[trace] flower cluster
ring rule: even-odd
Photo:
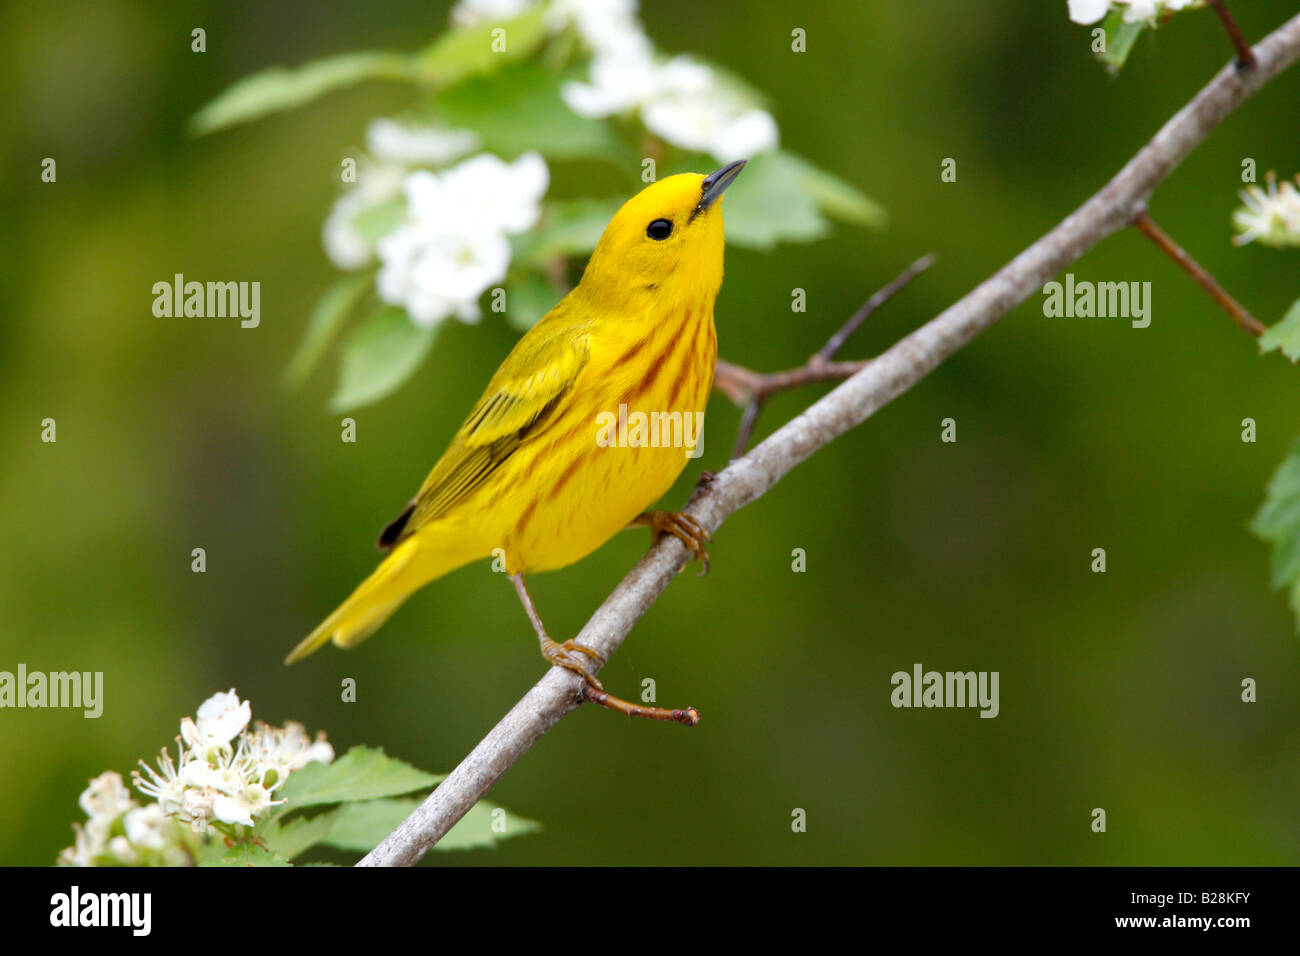
[[[588,83],[566,82],[561,91],[566,104],[577,114],[592,118],[636,112],[648,130],[672,145],[709,154],[723,163],[777,149],[779,135],[773,116],[749,102],[743,93],[722,81],[712,69],[685,56],[659,58],[636,17],[636,3],[593,0],[554,0],[551,14],[568,9],[577,30],[593,53]]]
[[[778,128],[772,116],[749,101],[743,93],[726,83],[709,67],[682,56],[666,58],[657,55],[638,18],[636,0],[548,0],[544,20],[552,34],[571,27],[592,56],[588,83],[566,82],[561,94],[574,113],[591,118],[637,113],[648,130],[674,146],[709,154],[723,163],[774,150],[778,144]],[[535,7],[541,0],[460,0],[452,14],[452,23],[463,26],[508,19]]]
[[[463,159],[480,145],[471,131],[376,118],[367,129],[367,155],[358,161],[354,186],[338,199],[323,226],[323,243],[328,256],[340,269],[357,270],[378,261],[377,293],[385,303],[403,307],[415,324],[428,328],[452,317],[467,322],[477,321],[481,294],[505,280],[513,252],[508,237],[531,228],[540,216],[540,204],[549,184],[549,170],[541,156],[530,152],[509,163],[487,152]],[[588,82],[566,82],[561,96],[573,111],[589,119],[636,113],[648,131],[683,149],[710,154],[724,163],[775,149],[779,143],[775,120],[707,66],[683,56],[668,59],[657,55],[637,16],[637,0],[459,0],[450,17],[457,28],[507,20],[541,5],[544,26],[552,35],[571,30],[591,58]]]
[[[212,696],[200,706],[195,719],[183,718],[176,762],[165,749],[159,758],[157,770],[141,762],[149,779],[134,771],[136,789],[156,799],[164,812],[201,829],[214,820],[227,824],[253,825],[257,815],[281,803],[272,796],[286,782],[290,773],[313,761],[329,763],[335,754],[321,733],[313,743],[301,725],[291,722],[282,729],[256,724],[252,733],[245,730],[251,718],[250,703],[241,702],[233,690]]]
[[[477,148],[478,138],[469,131],[428,126],[414,126],[386,118],[377,118],[369,124],[366,138],[369,155],[361,157],[356,172],[356,185],[339,197],[324,224],[323,243],[327,254],[334,264],[343,270],[354,270],[368,265],[375,260],[377,237],[361,230],[358,224],[361,216],[401,200],[404,180],[415,167],[445,164]]]
[[[282,729],[256,724],[250,733],[251,706],[231,691],[214,695],[200,706],[194,719],[183,718],[175,762],[165,749],[155,769],[141,762],[149,778],[133,772],[136,789],[157,801],[143,806],[136,805],[119,774],[110,771],[91,781],[79,802],[89,819],[84,826],[75,825],[75,844],[60,854],[60,865],[181,865],[194,860],[182,823],[194,831],[203,831],[209,823],[254,825],[258,815],[284,801],[272,799],[293,772],[313,761],[331,763],[335,754],[322,733],[313,742],[301,725],[289,721]]]
[[[59,853],[58,864],[65,866],[133,865],[183,865],[188,859],[177,825],[156,802],[141,808],[131,797],[120,775],[109,770],[91,781],[78,800],[88,818],[85,824],[74,824],[75,844]]]
[[[391,304],[404,306],[415,324],[429,327],[452,315],[467,323],[477,321],[479,296],[504,279],[511,260],[510,236],[530,229],[541,216],[540,202],[549,184],[549,169],[540,155],[528,152],[510,164],[491,154],[482,153],[440,172],[419,169],[407,175],[401,186],[406,200],[406,220],[376,244],[381,266],[376,283],[380,298]]]
[[[1131,23],[1154,23],[1158,17],[1166,13],[1204,5],[1203,0],[1068,0],[1069,14],[1072,21],[1083,24],[1090,24],[1098,22],[1114,9],[1122,9],[1124,22]]]
[[[1300,175],[1297,175],[1295,184],[1284,179],[1279,186],[1273,171],[1266,174],[1266,186],[1263,190],[1255,184],[1238,193],[1245,205],[1233,212],[1232,221],[1240,233],[1232,238],[1235,245],[1243,245],[1255,241],[1274,247],[1300,246],[1300,191],[1295,186],[1300,183]]]

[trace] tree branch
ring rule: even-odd
[[[1256,319],[1221,286],[1217,280],[1156,224],[1144,207],[1139,212],[1133,225],[1202,287],[1246,333],[1257,337],[1265,333],[1266,327]]]
[[[837,352],[869,317],[881,306],[908,285],[914,278],[933,264],[935,256],[927,255],[916,260],[890,282],[875,293],[834,333],[823,347],[798,368],[774,373],[760,373],[722,360],[718,361],[713,387],[744,407],[731,457],[738,458],[744,453],[759,414],[768,398],[777,393],[810,383],[846,379],[866,366],[870,360],[839,362],[831,361]]]
[[[1258,64],[1253,50],[1245,40],[1235,20],[1227,8],[1224,0],[1209,0],[1210,4],[1218,16],[1238,54],[1237,65],[1239,70],[1254,69]]]
[[[1228,65],[1158,132],[1104,188],[981,285],[921,328],[908,335],[704,485],[699,486],[685,510],[713,533],[731,513],[760,497],[796,465],[900,395],[1100,241],[1132,223],[1154,189],[1231,112],[1300,57],[1300,16],[1296,15],[1255,47],[1256,68],[1245,72]],[[444,835],[540,737],[581,703],[580,678],[562,669],[552,667],[403,823],[357,865],[366,866],[411,865]],[[636,623],[687,562],[689,551],[673,537],[664,537],[648,551],[589,620],[576,639],[609,659]]]

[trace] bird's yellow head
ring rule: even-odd
[[[724,237],[721,203],[722,192],[732,183],[745,164],[745,160],[729,163],[708,176],[692,173],[671,176],[648,186],[622,206],[607,226],[592,255],[579,287],[583,292],[606,302],[631,297],[707,297],[711,304],[722,282]]]

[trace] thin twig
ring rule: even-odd
[[[584,701],[602,706],[630,717],[681,723],[692,727],[699,724],[702,717],[696,708],[689,706],[683,709],[666,709],[635,704],[613,696],[603,690],[584,682],[581,690]]]
[[[910,283],[914,278],[934,264],[934,255],[926,255],[916,260],[890,282],[875,293],[833,334],[824,346],[799,368],[773,373],[759,373],[723,360],[718,361],[713,386],[739,404],[743,404],[743,413],[731,456],[734,460],[743,454],[766,400],[775,394],[810,383],[846,379],[861,370],[870,360],[837,363],[831,361],[839,350],[871,314]]]
[[[1240,70],[1252,70],[1256,68],[1257,62],[1254,51],[1246,41],[1234,18],[1228,10],[1224,0],[1208,0],[1220,19],[1232,42],[1238,54],[1237,65]]]
[[[1144,207],[1134,219],[1134,226],[1148,238],[1203,288],[1234,320],[1246,332],[1257,337],[1266,332],[1266,327],[1256,319],[1227,292],[1208,271],[1201,266],[1166,233],[1156,224]]]
[[[936,260],[934,254],[927,254],[913,262],[890,282],[875,293],[861,306],[827,342],[815,357],[827,362],[834,358],[838,351],[872,313],[904,288],[921,273],[930,268]]]
[[[1235,109],[1300,57],[1300,18],[1297,14],[1257,45],[1257,69],[1240,74],[1232,65],[1222,71],[1158,132],[1106,186],[968,295],[907,336],[709,481],[700,484],[685,510],[712,534],[731,513],[761,496],[802,461],[922,380],[926,375],[1106,237],[1127,227],[1159,183]],[[410,865],[418,861],[548,730],[580,705],[578,675],[551,667],[416,810],[360,862],[360,866]],[[576,639],[608,659],[687,562],[691,552],[673,536],[666,536],[650,548],[588,621]]]

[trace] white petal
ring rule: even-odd
[[[1070,20],[1082,24],[1091,24],[1102,20],[1108,12],[1111,4],[1111,0],[1068,0]]]
[[[242,802],[220,793],[213,801],[213,813],[217,819],[227,823],[234,823],[252,826],[253,821],[248,809]]]

